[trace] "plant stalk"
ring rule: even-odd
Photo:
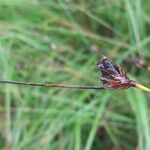
[[[140,84],[136,83],[135,82],[135,87],[141,90],[146,92],[150,92],[150,89]]]
[[[22,82],[12,81],[4,80],[0,80],[0,83],[7,84],[13,84],[25,86],[40,86],[44,87],[57,88],[67,88],[71,89],[69,88],[74,89],[91,89],[102,90],[106,88],[99,86],[93,86],[79,85],[74,85],[60,84],[46,83],[36,83]]]

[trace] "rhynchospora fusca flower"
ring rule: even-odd
[[[109,59],[106,57],[104,56],[100,59],[102,60],[97,61],[96,65],[97,67],[101,72],[102,76],[101,75],[100,79],[104,87],[110,89],[126,89],[130,87],[135,87],[142,90],[149,92],[150,92],[150,89],[147,88],[142,85],[139,84],[132,80],[130,80],[126,74],[126,72],[118,65],[114,63]]]

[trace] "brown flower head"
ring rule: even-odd
[[[100,59],[102,60],[97,61],[96,65],[99,70],[100,68],[101,74],[102,72],[102,77],[100,77],[100,81],[101,80],[103,85],[105,86],[103,87],[114,89],[124,89],[128,88],[132,86],[135,86],[135,82],[129,79],[126,74],[124,70],[118,65],[114,63],[109,59],[106,57],[104,56]]]

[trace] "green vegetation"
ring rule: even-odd
[[[150,76],[149,67],[144,67],[136,68],[137,64],[133,61],[138,54],[147,63],[150,59],[150,12],[150,1],[132,0],[50,0],[0,0],[0,79],[42,83],[43,82],[64,83],[84,85],[96,85],[100,84],[98,80],[99,72],[95,66],[96,60],[105,55],[117,62],[126,69],[131,77],[149,88],[150,84]],[[27,87],[12,85],[0,85],[0,149],[9,149],[22,150],[26,149],[65,150],[106,150],[111,149],[116,150],[120,149],[127,150],[139,149],[140,150],[150,150],[150,95],[136,89],[104,91],[100,90],[77,90],[59,89],[55,88],[51,89],[40,87]]]

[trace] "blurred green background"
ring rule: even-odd
[[[148,63],[150,59],[150,1],[134,0],[33,0],[0,0],[0,79],[42,83],[44,82],[63,83],[85,85],[100,85],[98,78],[100,74],[95,65],[96,62],[103,54],[118,63],[126,69],[130,77],[146,86],[150,86],[150,68]],[[39,87],[25,87],[13,85],[4,85],[0,84],[0,149],[30,150],[34,149],[53,150],[135,150],[150,150],[150,95],[136,89],[104,91],[88,90],[51,89]]]

